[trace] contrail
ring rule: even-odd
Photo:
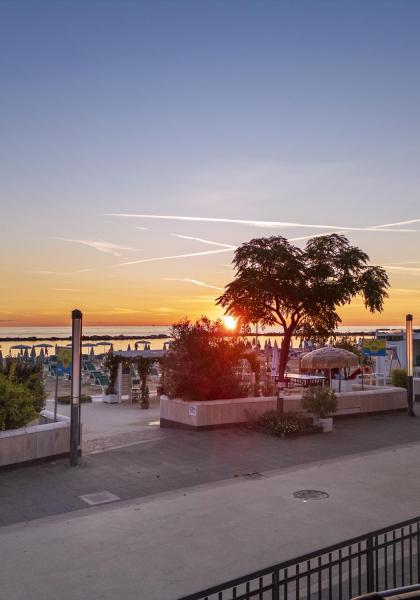
[[[189,283],[196,285],[200,287],[208,288],[213,289],[220,291],[222,291],[225,289],[220,287],[213,285],[207,283],[199,280],[188,278],[164,278],[165,281],[173,281]]]
[[[140,218],[162,220],[172,220],[196,222],[228,223],[246,225],[269,228],[309,228],[335,230],[362,231],[390,231],[402,233],[411,232],[417,230],[405,229],[394,229],[390,230],[391,224],[386,225],[382,230],[381,226],[363,227],[357,227],[339,226],[315,224],[306,224],[291,222],[272,221],[250,220],[224,218],[204,217],[179,216],[175,215],[158,215],[144,214],[122,213],[106,213],[105,216],[121,218]]]
[[[222,249],[207,251],[177,255],[166,256],[149,258],[138,260],[120,263],[111,266],[115,267],[126,266],[131,265],[157,261],[170,260],[181,258],[210,255],[215,254],[226,252],[231,252],[233,248],[222,248]]]
[[[201,238],[190,236],[180,234],[172,233],[171,235],[178,238],[196,241],[206,244],[211,245],[223,247],[225,248],[236,249],[237,247],[233,245],[216,242],[209,240],[208,240]]]

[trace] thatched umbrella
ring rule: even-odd
[[[331,380],[331,370],[335,368],[347,368],[357,366],[359,365],[358,357],[353,353],[345,349],[328,346],[315,350],[304,355],[301,360],[301,368],[311,370],[328,369],[330,373],[330,382]],[[340,378],[339,390],[341,391],[341,380]]]

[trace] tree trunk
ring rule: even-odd
[[[280,349],[279,372],[279,379],[280,381],[284,379],[284,376],[288,358],[291,341],[295,328],[296,327],[290,327],[284,331],[284,335],[282,341]]]

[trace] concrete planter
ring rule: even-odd
[[[115,403],[119,403],[118,395],[116,394],[105,394],[102,401],[105,403],[109,403],[111,404]]]
[[[320,418],[319,421],[320,426],[321,426],[324,433],[331,432],[333,431],[333,420],[332,416],[327,418]]]
[[[69,451],[70,429],[70,418],[61,415],[57,415],[57,422],[54,422],[54,416],[52,412],[48,411],[42,411],[40,415],[40,424],[32,426],[0,432],[0,468],[32,462],[47,458],[67,455]]]

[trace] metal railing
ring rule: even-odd
[[[420,582],[420,516],[384,529],[378,530],[270,567],[184,597],[179,600],[347,600],[366,593],[409,585]]]

